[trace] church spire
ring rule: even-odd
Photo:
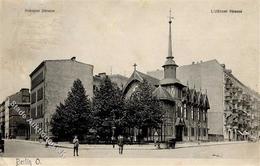
[[[168,56],[166,57],[166,61],[162,67],[164,68],[164,78],[169,78],[176,79],[176,69],[178,66],[173,59],[174,59],[173,55],[172,54],[172,41],[171,28],[172,20],[173,18],[171,14],[171,10],[170,9],[169,16],[169,22],[168,20],[169,26],[169,31],[168,52]]]
[[[172,44],[171,29],[171,25],[173,17],[171,15],[171,10],[170,8],[169,15],[169,34],[168,49],[168,57],[166,58],[169,58],[173,59],[172,50]]]

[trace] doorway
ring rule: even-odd
[[[176,141],[183,141],[182,134],[183,130],[183,126],[178,125],[177,127],[176,125]]]

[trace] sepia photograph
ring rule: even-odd
[[[251,165],[260,165],[260,118],[259,15],[259,2],[255,0],[197,0],[58,0],[0,0],[0,154],[0,166],[75,165],[134,165],[164,165]]]

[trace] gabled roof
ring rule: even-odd
[[[160,86],[158,87],[153,91],[153,95],[157,97],[159,100],[163,100],[174,101],[174,100],[168,91],[164,88]]]
[[[203,94],[203,104],[204,108],[210,109],[210,107],[207,95],[205,94]]]
[[[136,74],[134,75],[138,75],[137,76],[142,78],[142,82],[144,79],[146,80],[151,84],[155,86],[158,86],[160,81],[158,79],[143,73],[136,70],[134,73]]]
[[[128,80],[123,89],[124,92],[131,83],[136,81],[141,82],[143,82],[145,80],[150,84],[154,86],[158,86],[160,82],[158,79],[143,73],[136,70],[134,70],[134,71]]]

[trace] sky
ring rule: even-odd
[[[30,80],[29,75],[43,60],[52,59],[68,59],[75,56],[78,61],[94,65],[94,74],[102,72],[117,74],[128,76],[133,72],[133,63],[138,64],[137,69],[145,73],[152,70],[161,69],[167,55],[168,39],[168,21],[169,9],[171,8],[174,19],[172,25],[173,53],[176,63],[180,66],[189,64],[193,62],[217,59],[219,63],[224,63],[240,81],[259,92],[260,92],[259,81],[259,9],[256,0],[239,0],[235,1],[229,0],[193,0],[173,0],[169,1],[161,0],[133,0],[115,1],[73,0],[0,0],[0,6],[1,17],[0,40],[0,101],[23,88],[30,88]],[[55,12],[44,13],[40,12],[34,13],[24,11],[28,9],[42,9],[55,10]],[[211,10],[226,10],[242,10],[242,13],[212,13]]]

